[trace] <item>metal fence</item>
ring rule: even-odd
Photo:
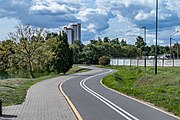
[[[144,59],[125,59],[113,58],[112,60],[111,58],[110,65],[114,65],[129,66],[144,66],[145,64],[145,63]],[[180,59],[158,59],[157,61],[157,65],[160,66],[169,66],[173,67],[175,66],[180,67]],[[153,59],[147,59],[146,62],[146,66],[154,66],[155,64],[155,60]]]

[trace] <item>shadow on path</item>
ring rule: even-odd
[[[90,77],[88,76],[93,76],[93,74],[91,75],[77,75],[79,74],[75,75],[76,74],[72,75],[67,75],[70,76],[85,76]]]
[[[0,120],[10,120],[14,118],[17,118],[17,115],[12,115],[2,114],[4,115],[0,116]]]

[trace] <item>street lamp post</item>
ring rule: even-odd
[[[179,32],[180,31],[177,31],[173,33],[170,37],[170,58],[173,58],[171,57],[172,53],[171,45],[172,43],[172,36]]]
[[[142,29],[144,29],[144,43],[145,41],[144,50],[144,66],[146,69],[146,27],[144,26],[142,26]]]
[[[177,59],[179,59],[179,44],[177,40]]]
[[[157,39],[158,25],[158,0],[156,0],[156,39],[155,52],[155,74],[157,74]]]

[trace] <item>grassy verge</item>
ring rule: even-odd
[[[53,74],[52,72],[52,74],[41,77],[34,79],[28,79],[14,78],[10,79],[0,80],[0,98],[3,98],[3,106],[7,106],[12,105],[21,104],[24,100],[26,96],[27,90],[33,85],[38,82],[51,78],[60,76],[63,74]],[[71,74],[76,73],[88,71],[89,70],[84,68],[80,68],[77,66],[73,66],[73,68],[69,70],[67,74]]]
[[[111,66],[107,68],[111,68],[116,69],[119,71],[115,73],[104,78],[102,82],[107,86],[118,91],[137,98],[140,99],[150,102],[157,106],[161,107],[170,112],[173,112],[175,115],[180,116],[180,68],[176,67],[159,67],[158,70],[158,75],[154,75],[154,68],[148,66],[146,72],[143,67],[129,67],[115,66]]]

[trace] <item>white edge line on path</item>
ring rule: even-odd
[[[129,113],[118,106],[102,96],[97,93],[86,86],[85,83],[86,81],[94,77],[98,76],[112,72],[112,70],[108,70],[110,71],[106,72],[94,75],[95,76],[91,76],[82,80],[80,83],[80,86],[85,90],[97,98],[104,103],[117,112],[127,119],[129,120],[133,120],[127,116],[129,116],[136,120],[140,120]],[[123,112],[125,113],[122,113]]]
[[[155,105],[154,107],[153,104],[149,103],[147,103],[138,99],[132,97],[117,91],[113,89],[109,88],[102,83],[102,78],[100,82],[101,84],[101,85],[105,87],[105,88],[110,90],[123,96],[133,100],[140,103],[152,108],[166,114],[170,116],[180,120],[180,117],[176,116],[171,113],[164,111],[159,108],[158,109]]]

